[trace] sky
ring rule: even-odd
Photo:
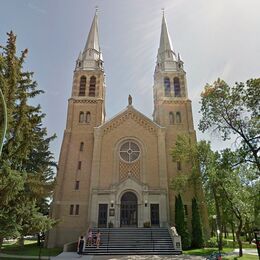
[[[7,39],[6,32],[13,30],[17,36],[17,47],[19,52],[25,48],[29,48],[29,54],[24,68],[34,72],[34,79],[38,82],[39,88],[46,92],[34,101],[41,104],[43,112],[47,114],[44,123],[48,130],[49,135],[56,133],[57,137],[50,147],[57,161],[59,153],[66,122],[67,110],[67,101],[71,94],[73,73],[79,52],[84,48],[95,10],[98,5],[100,43],[104,59],[104,64],[106,76],[106,121],[125,108],[128,102],[128,95],[132,94],[134,107],[147,116],[152,119],[153,105],[153,75],[159,43],[162,15],[162,8],[164,8],[169,31],[172,41],[174,51],[181,54],[187,76],[189,98],[192,99],[193,117],[198,139],[206,139],[211,141],[214,149],[222,149],[231,145],[231,142],[222,142],[220,137],[207,133],[202,133],[198,130],[200,102],[200,95],[206,83],[213,83],[219,76],[231,85],[252,78],[260,78],[260,0],[106,0],[0,0],[0,45],[4,45]]]

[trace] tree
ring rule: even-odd
[[[204,244],[203,234],[201,222],[200,214],[196,199],[194,197],[192,200],[192,237],[191,246],[194,248],[203,248]]]
[[[38,230],[38,232],[47,230],[56,222],[40,212],[46,205],[45,200],[52,192],[54,183],[53,178],[54,173],[53,170],[54,163],[52,154],[49,150],[49,144],[54,137],[47,137],[47,131],[42,125],[42,120],[45,116],[42,112],[40,106],[33,106],[31,100],[36,96],[44,92],[37,89],[37,83],[32,80],[33,72],[23,72],[23,63],[28,53],[27,49],[23,51],[20,57],[16,56],[16,37],[12,31],[8,35],[7,45],[0,48],[3,50],[0,54],[0,87],[4,95],[7,106],[7,114],[8,120],[6,137],[4,143],[2,156],[0,159],[0,193],[1,197],[0,204],[0,247],[4,237],[13,237],[22,236]]]
[[[182,244],[183,249],[187,249],[190,248],[190,235],[187,228],[187,223],[184,212],[184,208],[181,196],[179,193],[178,197],[175,197],[175,222],[177,231],[180,236],[181,236]]]
[[[214,131],[219,132],[224,140],[231,138],[232,133],[236,138],[236,142],[240,157],[240,162],[246,162],[255,164],[258,169],[258,176],[260,173],[260,161],[259,157],[260,143],[260,137],[259,133],[260,125],[260,78],[258,79],[251,79],[244,83],[237,83],[232,87],[228,86],[224,81],[219,79],[211,85],[207,84],[202,92],[201,109],[202,118],[199,124],[199,129],[203,132],[210,129]]]

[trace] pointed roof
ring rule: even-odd
[[[100,52],[99,38],[98,27],[98,21],[97,10],[93,19],[89,34],[88,35],[87,41],[83,52],[85,52],[89,49],[95,50],[99,52]]]
[[[172,44],[170,36],[168,32],[168,29],[165,17],[163,12],[161,31],[160,42],[159,51],[157,52],[161,53],[165,51],[173,51]]]

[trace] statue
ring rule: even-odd
[[[130,94],[128,97],[128,105],[132,105],[132,96]]]

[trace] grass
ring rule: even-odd
[[[37,247],[37,242],[34,240],[25,240],[25,244],[24,247],[19,247],[15,242],[9,243],[4,243],[1,249],[1,253],[9,254],[11,255],[15,255],[37,256],[39,255],[39,251],[40,249],[38,245]],[[52,249],[45,248],[41,248],[41,255],[44,256],[55,256],[62,252],[62,248],[50,248]]]
[[[218,250],[218,248],[204,248],[200,249],[194,249],[183,251],[183,254],[189,255],[206,256],[207,256],[213,253],[213,252],[217,252]],[[233,252],[233,248],[225,248],[220,252],[228,253]]]

